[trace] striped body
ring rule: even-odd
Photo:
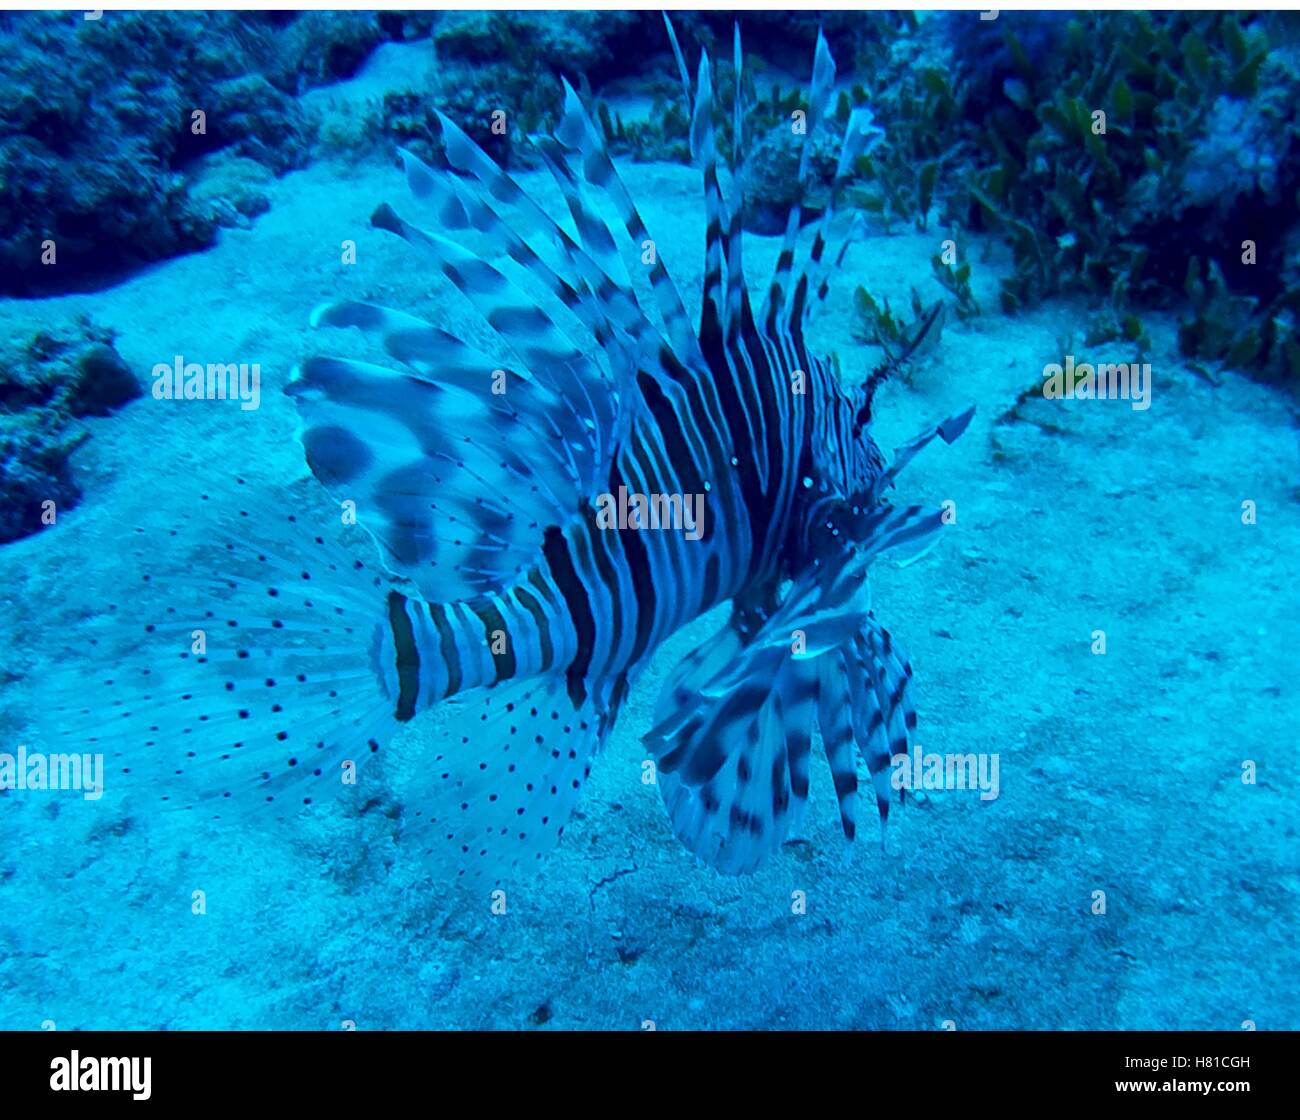
[[[640,372],[637,381],[647,406],[608,475],[606,493],[703,494],[707,509],[701,538],[693,541],[679,526],[656,529],[601,527],[590,507],[566,525],[546,528],[541,561],[510,587],[464,602],[430,604],[391,592],[389,629],[381,661],[395,668],[388,681],[398,720],[404,720],[463,691],[559,669],[576,706],[591,693],[600,711],[615,708],[640,669],[664,639],[723,601],[770,602],[778,584],[811,555],[804,513],[811,482],[827,461],[845,478],[852,465],[833,454],[850,446],[845,429],[853,410],[825,363],[802,354],[788,334],[778,346],[751,326],[737,338],[743,354],[720,345],[710,353],[706,379],[665,362],[664,372]],[[772,388],[797,381],[798,392]]]

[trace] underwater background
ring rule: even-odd
[[[814,763],[806,835],[747,877],[720,876],[678,843],[642,765],[660,683],[722,619],[706,615],[666,642],[627,702],[565,835],[530,889],[511,891],[505,914],[436,880],[402,841],[402,805],[384,792],[382,758],[374,797],[284,823],[218,823],[162,812],[111,773],[99,800],[70,791],[0,790],[0,1029],[391,1028],[594,1029],[1300,1029],[1297,651],[1300,647],[1297,393],[1300,371],[1300,20],[1292,13],[861,13],[673,13],[690,64],[706,45],[728,90],[732,23],[739,19],[752,83],[745,218],[751,285],[775,264],[790,203],[825,205],[841,132],[855,106],[869,106],[885,139],[858,163],[837,221],[861,223],[813,329],[814,346],[856,377],[908,348],[937,302],[943,317],[876,399],[876,439],[886,450],[973,402],[979,411],[964,439],[916,459],[905,492],[952,502],[955,518],[936,548],[908,567],[873,567],[874,610],[910,652],[922,749],[999,757],[999,796],[934,789],[891,814],[883,851],[865,812],[857,844],[844,844],[825,762]],[[310,310],[327,299],[372,299],[468,333],[469,319],[402,245],[369,227],[376,205],[405,195],[395,147],[429,156],[436,109],[446,112],[558,217],[564,204],[526,138],[556,123],[564,75],[594,104],[619,171],[672,266],[690,315],[698,315],[706,223],[699,171],[690,165],[687,107],[663,19],[657,12],[108,13],[0,14],[0,603],[0,753],[38,745],[37,717],[85,664],[112,666],[134,640],[105,604],[130,612],[131,534],[152,525],[185,546],[205,536],[202,495],[229,492],[239,479],[300,501],[305,474],[288,374],[311,351]],[[149,371],[173,358],[260,365],[260,406],[156,400]],[[819,27],[838,62],[836,107],[804,193],[789,118],[804,102]],[[1045,399],[1046,367],[1070,362],[1150,364],[1148,401]],[[201,594],[205,573],[178,565],[171,577],[178,604]]]

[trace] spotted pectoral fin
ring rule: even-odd
[[[659,771],[658,779],[675,835],[700,858],[725,874],[751,873],[784,843],[806,797],[811,718],[807,697],[814,681],[806,675],[793,675],[783,683],[781,691],[766,694],[763,702],[754,706],[741,726],[732,731],[742,738],[710,780],[699,786],[690,786],[676,773]]]
[[[795,583],[779,606],[757,632],[742,641],[731,625],[693,653],[674,674],[660,702],[660,719],[644,738],[663,771],[678,773],[687,784],[697,787],[714,776],[735,748],[732,735],[747,730],[767,700],[825,652],[840,648],[859,632],[867,616],[866,604],[858,598],[863,567],[853,560],[835,577],[824,568]],[[856,575],[844,576],[851,569]]]
[[[835,671],[823,674],[819,698],[819,723],[833,770],[837,768],[830,743],[844,744],[847,751],[841,766],[851,759],[853,744],[870,774],[882,830],[888,818],[890,805],[896,792],[893,785],[896,760],[906,756],[918,719],[910,696],[913,668],[888,631],[871,616],[853,642],[839,653]]]
[[[657,778],[676,836],[700,858],[725,874],[750,873],[780,847],[801,815],[808,789],[809,756],[817,682],[814,662],[785,661],[774,678],[720,696],[697,692],[691,714],[684,722],[672,721],[671,730],[662,724],[646,739],[652,753],[660,752]]]
[[[450,382],[440,384],[371,364],[335,358],[313,358],[301,366],[287,390],[296,399],[302,422],[299,436],[310,469],[351,517],[376,539],[388,570],[413,582],[430,602],[471,597],[512,581],[536,559],[546,525],[560,518],[561,501],[576,492],[576,481],[556,443],[539,439],[512,449],[504,433],[526,427],[488,389],[492,369],[480,367],[485,385],[478,391]],[[511,410],[536,414],[545,410],[541,390],[515,378]],[[430,337],[428,347],[445,345]]]
[[[412,581],[431,603],[472,597],[513,583],[538,559],[547,526],[562,525],[608,478],[610,466],[640,407],[635,378],[644,324],[631,295],[616,286],[586,249],[552,221],[452,122],[440,117],[439,144],[444,159],[432,167],[403,152],[411,193],[432,224],[425,230],[382,205],[371,223],[402,238],[458,291],[480,323],[459,333],[483,338],[482,349],[413,315],[370,303],[346,301],[322,305],[312,316],[313,327],[358,328],[383,354],[382,364],[315,356],[301,365],[289,387],[303,420],[300,436],[310,468],[340,502],[352,501],[357,521],[375,537],[391,571]],[[481,243],[485,235],[502,252],[486,256]]]

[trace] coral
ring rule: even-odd
[[[833,178],[842,138],[842,130],[833,125],[819,129],[809,140],[813,146],[810,156],[809,183],[801,187],[798,175],[805,137],[793,134],[789,115],[785,112],[784,119],[771,126],[755,141],[750,142],[745,178],[746,228],[771,236],[783,232],[790,205],[800,200],[811,210],[819,210],[829,202],[829,184]]]
[[[133,267],[211,244],[217,228],[258,212],[248,189],[214,200],[210,179],[197,199],[190,190],[208,166],[199,159],[220,151],[251,160],[277,174],[301,165],[312,153],[313,131],[296,98],[301,91],[352,75],[379,42],[429,34],[436,17],[431,13],[106,12],[100,20],[88,21],[73,12],[0,16],[0,44],[11,63],[0,79],[0,99],[7,107],[0,124],[0,178],[8,187],[0,199],[0,290],[18,295],[66,291],[103,285]],[[54,264],[49,264],[47,240],[54,241]],[[198,109],[206,115],[201,128],[192,115]]]
[[[255,160],[228,152],[217,152],[199,162],[192,173],[190,195],[192,209],[217,225],[224,227],[247,228],[253,218],[267,210],[270,205],[266,189],[272,177],[271,171]]]
[[[1183,200],[1186,205],[1214,211],[1222,215],[1243,197],[1256,194],[1275,202],[1279,190],[1280,170],[1290,155],[1292,136],[1286,129],[1279,129],[1263,100],[1257,99],[1244,100],[1222,95],[1214,103],[1205,122],[1205,133],[1194,142],[1185,159],[1182,172]]]
[[[275,88],[264,75],[253,73],[215,83],[206,99],[198,103],[200,107],[210,105],[208,112],[209,148],[227,149],[237,155],[249,158],[279,173],[289,170],[303,162],[307,154],[303,141],[301,114],[295,101]]]
[[[82,495],[72,477],[68,462],[72,453],[86,437],[86,433],[62,428],[50,432],[0,412],[0,545],[33,534],[45,526],[41,516],[49,509],[44,503],[53,502],[56,513],[74,506]]]
[[[104,416],[142,393],[138,382],[113,349],[114,334],[83,318],[59,331],[39,331],[15,351],[5,354],[0,367],[0,409],[11,414],[33,408],[45,408],[64,417]]]
[[[626,72],[629,53],[644,49],[654,13],[577,11],[477,11],[444,13],[432,33],[440,59],[502,66],[516,73],[521,83],[563,74],[576,83],[581,75],[593,83]],[[661,24],[653,41],[658,46],[663,36]]]
[[[626,61],[644,40],[648,13],[575,11],[571,12],[445,12],[434,28],[433,38],[439,62],[439,78],[428,98],[407,94],[385,101],[384,130],[419,153],[427,149],[435,108],[446,113],[503,165],[534,162],[527,148],[514,142],[555,122],[562,102],[561,76],[584,88],[627,69]]]
[[[13,62],[0,81],[0,100],[13,108],[0,119],[0,176],[9,188],[0,197],[0,283],[11,295],[94,286],[133,266],[210,244],[216,227],[209,214],[193,205],[182,169],[195,157],[229,144],[280,171],[298,161],[296,106],[257,72],[274,58],[275,28],[263,18],[227,13],[107,13],[98,21],[82,21],[77,13],[37,13],[6,17],[0,25],[5,52]],[[195,109],[207,112],[207,130],[192,128]],[[51,265],[46,239],[55,242]]]
[[[36,532],[47,523],[45,502],[54,502],[57,512],[74,506],[81,496],[68,465],[69,457],[89,434],[78,421],[87,416],[105,416],[142,393],[140,384],[113,347],[113,334],[83,319],[58,331],[42,331],[0,356],[0,544]]]
[[[296,93],[351,77],[378,44],[386,38],[405,38],[405,27],[402,23],[386,28],[375,12],[357,11],[308,11],[302,13],[287,26],[282,35],[280,58],[274,69],[276,82],[283,89]]]

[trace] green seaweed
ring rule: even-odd
[[[975,218],[999,232],[1012,252],[1012,272],[1000,285],[1001,307],[1011,314],[1055,294],[1084,292],[1097,298],[1100,308],[1087,336],[1091,343],[1121,338],[1148,344],[1138,309],[1176,304],[1179,293],[1168,280],[1169,265],[1152,270],[1152,252],[1180,239],[1180,219],[1212,241],[1225,218],[1206,215],[1188,195],[1187,182],[1198,144],[1209,134],[1211,116],[1228,100],[1261,97],[1260,75],[1270,52],[1270,18],[1255,18],[1247,26],[1236,12],[1146,13],[1080,13],[1069,22],[1053,64],[1031,61],[1009,24],[1003,32],[1018,74],[1003,84],[1004,103],[993,110],[978,137],[979,152],[968,189]],[[1283,298],[1279,307],[1264,309],[1248,298],[1231,296],[1217,267],[1202,280],[1190,277],[1185,288],[1193,310],[1181,333],[1185,353],[1238,368],[1269,368],[1288,375],[1294,301]],[[1279,128],[1295,132],[1293,75],[1290,95],[1262,104]]]
[[[962,179],[957,172],[970,153],[966,127],[962,124],[961,90],[955,86],[950,71],[935,65],[913,65],[925,55],[909,54],[892,52],[889,64],[874,72],[877,78],[872,91],[858,85],[841,95],[839,112],[845,118],[853,106],[869,105],[885,137],[871,154],[860,157],[855,169],[862,183],[850,197],[864,211],[881,217],[887,228],[896,220],[911,220],[918,230],[926,230],[935,201],[945,203]]]
[[[1289,290],[1263,310],[1255,298],[1231,293],[1218,263],[1193,257],[1189,262],[1185,285],[1191,313],[1179,326],[1178,339],[1181,352],[1212,379],[1226,371],[1256,370],[1300,390],[1300,345],[1297,341],[1297,323],[1300,319],[1300,289]]]
[[[946,254],[935,254],[931,259],[932,269],[937,280],[955,299],[954,310],[959,319],[964,322],[981,314],[980,306],[974,297],[970,287],[971,265],[966,259],[964,249],[960,242],[956,242],[955,263],[945,260]]]
[[[855,333],[860,340],[879,347],[884,353],[886,366],[906,369],[906,363],[925,358],[937,348],[943,329],[943,301],[926,307],[917,289],[912,287],[910,297],[912,316],[910,320],[895,315],[886,297],[878,301],[864,286],[858,286],[853,295],[858,318]]]

